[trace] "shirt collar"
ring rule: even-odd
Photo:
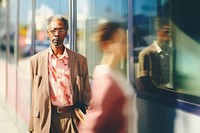
[[[64,51],[62,56],[58,58],[61,59],[65,57],[68,58],[68,56],[67,52],[66,47],[64,47]],[[52,47],[49,47],[49,51],[50,57],[53,56],[55,56],[56,57],[53,52],[51,48]]]
[[[157,43],[157,41],[153,41],[153,45],[154,45],[157,51],[157,53],[159,53],[163,50],[161,48]]]

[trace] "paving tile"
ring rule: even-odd
[[[14,122],[8,121],[4,121],[0,122],[0,133],[20,133],[20,132],[13,123]]]
[[[15,126],[14,122],[13,122],[8,114],[2,106],[0,104],[0,133],[21,133],[17,127]]]

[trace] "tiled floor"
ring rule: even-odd
[[[2,106],[0,104],[0,133],[21,133],[17,127],[15,125],[8,114]]]

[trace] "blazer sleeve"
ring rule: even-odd
[[[29,132],[33,132],[33,112],[32,108],[34,108],[32,106],[34,105],[33,102],[32,98],[33,100],[33,92],[31,92],[31,103],[30,112],[29,123],[29,127],[28,128]],[[31,89],[32,91],[33,85],[33,66],[31,58],[30,60],[30,73],[31,87],[30,85]]]
[[[87,60],[88,59],[84,58],[83,62],[80,62],[80,59],[79,62],[79,79],[78,79],[80,83],[79,94],[78,93],[79,97],[79,101],[81,105],[80,106],[79,104],[80,108],[84,108],[85,109],[84,110],[81,109],[85,114],[87,112],[83,111],[86,110],[87,110],[90,103],[91,97],[91,87],[89,81],[89,76],[88,69]]]

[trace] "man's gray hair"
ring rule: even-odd
[[[65,29],[68,30],[68,20],[65,16],[61,15],[52,15],[54,16],[50,16],[47,20],[48,29],[49,27],[51,22],[55,20],[59,20],[63,22],[64,24]]]

